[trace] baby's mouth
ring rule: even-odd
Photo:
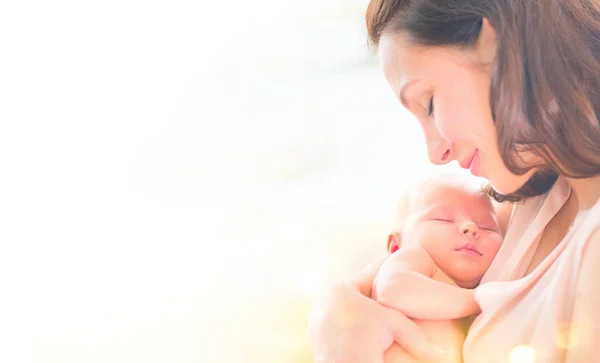
[[[482,254],[473,243],[467,243],[462,246],[454,250],[459,251],[466,252],[466,253],[477,256],[482,256]]]

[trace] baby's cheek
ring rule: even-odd
[[[492,248],[495,255],[499,250],[500,249],[503,242],[503,237],[496,233],[494,239],[492,243]]]
[[[487,264],[486,269],[491,265],[497,254],[499,250],[500,245],[499,244],[495,244],[489,248],[487,252],[486,250],[486,260]]]

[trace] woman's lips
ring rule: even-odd
[[[476,150],[472,158],[468,167],[472,175],[476,176],[480,176],[479,175],[480,155],[479,150]]]
[[[460,162],[459,163],[460,167],[464,169],[469,169],[472,163],[474,158],[478,151],[478,149],[475,149],[467,158]]]

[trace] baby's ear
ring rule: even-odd
[[[387,249],[389,254],[393,254],[395,252],[400,248],[401,244],[401,234],[397,232],[394,232],[389,235],[387,245]]]

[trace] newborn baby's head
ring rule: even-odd
[[[400,200],[397,226],[388,239],[388,249],[391,254],[403,246],[417,244],[427,251],[439,268],[458,285],[465,288],[473,288],[477,286],[500,248],[502,237],[491,199],[480,189],[472,186],[459,179],[447,176],[441,176],[430,179],[416,187],[410,189]]]

